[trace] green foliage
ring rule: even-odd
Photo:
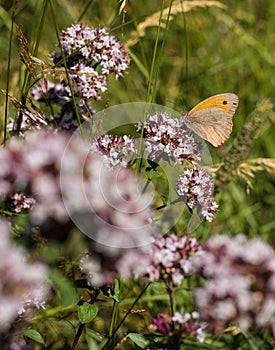
[[[24,336],[40,344],[45,344],[44,340],[40,333],[33,329],[29,328],[24,332]]]
[[[128,336],[132,341],[142,349],[146,349],[146,345],[147,346],[149,345],[149,341],[144,338],[145,337],[137,333],[129,333]]]
[[[93,320],[96,316],[98,312],[98,308],[96,305],[92,305],[86,302],[85,301],[82,305],[78,306],[78,317],[80,322],[83,323],[87,323]]]

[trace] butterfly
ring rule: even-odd
[[[232,131],[232,127],[233,125],[232,120],[238,106],[239,99],[238,96],[232,93],[222,93],[210,97],[204,100],[191,109],[189,112],[183,111],[181,114],[183,120],[187,127],[193,131],[205,140],[211,143],[215,147],[219,146],[228,139]]]

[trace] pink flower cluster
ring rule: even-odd
[[[129,160],[135,155],[137,154],[137,146],[134,138],[126,135],[121,136],[117,136],[105,134],[98,137],[93,145],[95,146],[97,150],[101,152],[108,163],[112,166],[120,165],[125,167],[129,164],[125,161],[129,155],[131,157]]]
[[[198,163],[200,160],[200,146],[187,131],[184,123],[180,119],[172,118],[165,112],[160,112],[153,115],[149,115],[144,123],[140,121],[137,126],[137,131],[141,132],[143,129],[143,133],[146,139],[145,141],[146,149],[149,153],[149,159],[157,162],[162,159],[173,161],[178,164],[182,164],[184,160],[188,160],[193,163]]]
[[[34,198],[25,196],[23,193],[15,193],[11,198],[11,205],[13,210],[17,213],[28,210],[31,210],[35,204],[35,200]]]
[[[230,323],[234,323],[244,329],[268,329],[275,334],[275,253],[271,246],[259,239],[254,239],[249,241],[242,235],[231,237],[224,235],[209,238],[204,247],[204,253],[199,257],[197,265],[207,280],[203,287],[195,289],[195,299],[202,318],[208,325],[208,329],[218,332],[222,332]]]
[[[48,270],[44,264],[37,262],[27,262],[23,251],[13,245],[11,239],[7,222],[3,221],[0,224],[1,243],[0,246],[0,273],[1,277],[0,286],[0,331],[5,331],[16,318],[18,314],[24,312],[27,307],[35,306],[44,308],[47,295],[49,291],[46,281],[48,273]]]
[[[109,74],[114,73],[116,78],[123,76],[129,65],[129,56],[126,52],[121,42],[114,36],[110,35],[105,28],[91,28],[80,23],[76,23],[61,32],[61,42],[62,48],[66,57],[66,64],[68,68],[70,76],[76,84],[79,92],[81,96],[88,99],[91,98],[97,100],[101,98],[101,93],[107,90],[107,79]],[[63,65],[62,60],[62,54],[55,52],[50,56],[56,65]]]
[[[187,206],[191,209],[197,207],[203,220],[212,221],[215,215],[218,206],[213,197],[214,185],[213,179],[207,171],[203,169],[195,168],[190,170],[188,169],[184,171],[184,173],[179,176],[177,183],[177,192],[179,196],[185,198]]]
[[[148,276],[151,281],[158,280],[163,280],[167,282],[171,282],[175,285],[180,285],[185,276],[189,276],[195,273],[196,269],[193,263],[194,258],[200,256],[202,249],[200,245],[195,238],[187,237],[188,236],[179,237],[171,233],[167,238],[160,236],[156,238],[155,242],[151,244],[149,253],[151,261],[150,265],[147,267],[146,271]]]

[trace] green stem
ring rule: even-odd
[[[52,15],[53,20],[57,38],[59,47],[61,52],[62,60],[62,62],[64,65],[66,76],[67,81],[69,86],[72,100],[77,119],[79,127],[81,127],[81,121],[74,93],[71,81],[69,74],[67,65],[66,60],[65,54],[63,49],[62,44],[60,40],[60,31],[57,24],[55,16],[54,9],[53,0],[50,0],[51,9]]]
[[[141,292],[140,294],[127,311],[125,315],[120,322],[114,331],[105,344],[101,350],[107,349],[107,346],[111,343],[109,342],[113,341],[115,335],[121,326],[124,322],[125,320],[131,312],[134,307],[145,292],[151,283],[150,281],[144,288]]]
[[[4,129],[4,143],[6,142],[7,136],[7,130],[8,110],[8,102],[9,82],[10,70],[11,62],[12,44],[12,40],[14,28],[15,10],[15,5],[16,1],[14,0],[13,0],[12,9],[11,28],[10,32],[9,45],[8,61],[7,70],[6,90],[5,101],[5,106]]]

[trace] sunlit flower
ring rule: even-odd
[[[129,56],[126,52],[122,44],[116,37],[109,34],[106,28],[91,28],[80,23],[77,23],[65,29],[61,33],[61,42],[62,48],[66,57],[66,63],[70,77],[76,84],[79,94],[86,98],[92,98],[96,100],[101,99],[101,93],[107,90],[107,76],[114,73],[116,78],[123,76],[129,65]],[[54,52],[51,56],[54,63],[58,65],[63,65],[62,60],[62,55],[58,52]]]
[[[140,133],[142,129],[145,139],[146,150],[149,152],[149,159],[153,160],[158,162],[161,159],[169,160],[179,164],[183,163],[184,160],[188,160],[193,163],[198,163],[200,160],[200,146],[187,131],[184,123],[176,118],[171,118],[166,112],[160,112],[153,115],[149,115],[144,123],[139,121],[137,129]]]
[[[101,152],[108,163],[112,166],[118,165],[126,167],[128,163],[127,162],[127,157],[132,156],[137,154],[137,146],[133,138],[129,136],[125,135],[121,136],[117,136],[105,134],[97,138],[94,144],[97,150]]]
[[[199,257],[198,261],[201,271],[207,280],[204,286],[195,290],[195,299],[200,311],[201,316],[208,324],[209,329],[219,332],[223,331],[230,323],[235,323],[244,329],[270,329],[275,335],[275,254],[273,249],[266,243],[259,239],[248,241],[242,234],[234,238],[224,235],[210,238],[206,243],[204,249],[204,253]]]
[[[185,172],[179,176],[177,183],[177,192],[179,196],[183,198],[187,205],[191,209],[197,207],[199,212],[202,219],[211,222],[215,216],[216,210],[218,206],[213,197],[214,184],[213,180],[207,170],[197,168],[188,170],[183,171]]]
[[[192,274],[196,271],[193,261],[194,257],[201,255],[201,247],[195,238],[185,236],[181,237],[172,234],[165,238],[159,235],[150,248],[150,253],[151,262],[146,271],[150,280],[152,281],[157,280],[171,281],[176,285],[180,285],[185,276],[188,276]]]

